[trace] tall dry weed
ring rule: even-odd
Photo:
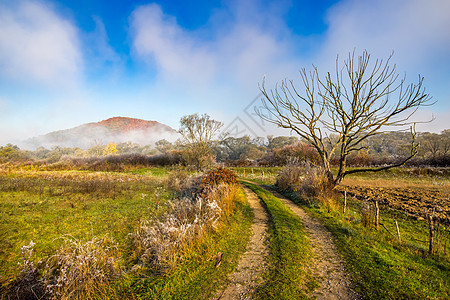
[[[113,290],[110,286],[111,282],[120,276],[118,247],[112,238],[104,237],[101,238],[95,237],[90,240],[86,241],[65,237],[63,245],[57,250],[56,254],[49,259],[44,270],[43,276],[49,298],[54,299],[97,299],[101,294],[106,298],[111,297]]]
[[[181,196],[185,196],[193,194],[197,192],[198,187],[200,183],[201,178],[197,176],[191,176],[186,171],[178,170],[171,173],[166,179],[165,184],[169,190],[171,190],[181,195]]]
[[[361,223],[362,223],[364,227],[369,227],[374,223],[374,219],[375,219],[374,213],[369,202],[363,202],[361,205],[360,209]]]
[[[310,203],[317,203],[321,205],[325,205],[329,210],[333,209],[336,205],[336,196],[323,168],[311,165],[310,163],[306,163],[299,165],[290,165],[284,168],[279,174],[277,178],[276,184],[279,188],[293,192],[300,198]]]
[[[114,292],[110,285],[121,274],[118,261],[119,260],[117,244],[110,238],[105,237],[101,238],[95,237],[87,241],[64,237],[64,244],[45,262],[40,261],[35,264],[31,259],[35,244],[31,241],[29,245],[21,246],[23,261],[19,274],[8,283],[2,283],[0,299],[93,299],[113,297]]]
[[[236,185],[220,184],[192,197],[186,197],[175,199],[170,202],[171,210],[161,220],[144,220],[139,227],[131,236],[136,253],[141,263],[158,274],[162,274],[168,272],[184,260],[184,254],[190,246],[199,241],[208,232],[217,228],[221,216],[232,209],[233,200],[236,196],[238,189]]]
[[[283,190],[289,190],[295,192],[299,191],[305,175],[303,166],[299,165],[292,164],[284,167],[277,177],[276,185]]]
[[[39,268],[39,262],[36,265],[31,259],[35,243],[31,240],[29,244],[21,247],[22,261],[19,273],[17,276],[10,278],[0,278],[0,299],[41,299],[45,297],[46,293],[45,284],[40,275]]]

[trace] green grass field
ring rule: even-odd
[[[334,234],[335,240],[342,255],[347,262],[347,266],[357,284],[360,293],[369,299],[448,299],[450,295],[450,262],[448,254],[431,255],[427,254],[427,248],[423,243],[426,239],[427,228],[421,223],[401,214],[385,212],[382,215],[382,221],[392,234],[381,228],[377,230],[373,227],[364,227],[357,217],[358,210],[357,205],[351,207],[345,215],[330,213],[323,209],[317,208],[308,208],[311,213],[321,219],[328,229]],[[394,218],[398,222],[401,234],[401,241],[397,239]]]
[[[112,288],[102,295],[111,298],[141,298],[168,299],[172,298],[201,299],[209,295],[225,281],[228,274],[236,264],[239,254],[245,250],[252,218],[252,214],[242,191],[234,198],[232,211],[223,214],[216,229],[207,231],[199,240],[182,247],[182,260],[175,268],[161,274],[153,272],[152,267],[139,262],[130,234],[134,233],[144,220],[152,220],[158,223],[176,204],[177,192],[167,183],[172,171],[164,168],[149,168],[125,172],[37,171],[16,171],[0,174],[0,283],[2,289],[12,283],[22,270],[23,260],[21,248],[33,241],[34,245],[32,255],[28,260],[43,269],[39,273],[44,273],[44,265],[68,240],[82,243],[104,237],[113,240],[118,249],[118,266],[123,274],[109,283]],[[220,268],[215,268],[212,259],[219,251],[225,253],[224,261]]]
[[[27,244],[33,239],[35,245],[35,259],[43,259],[58,248],[64,240],[58,238],[66,235],[79,239],[86,239],[107,234],[121,245],[126,245],[126,237],[140,221],[150,215],[156,216],[164,213],[167,200],[170,194],[158,181],[150,178],[120,174],[115,174],[76,172],[45,172],[43,173],[22,173],[0,178],[2,182],[0,196],[0,234],[2,242],[0,251],[1,259],[1,268],[3,276],[10,274],[21,260],[20,247]]]

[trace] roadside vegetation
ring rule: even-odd
[[[144,298],[169,299],[173,297],[189,299],[208,297],[217,285],[224,281],[237,262],[238,255],[245,250],[252,213],[233,174],[225,169],[217,168],[203,175],[192,175],[183,171],[156,169],[141,169],[127,173],[114,172],[44,171],[3,170],[0,174],[0,234],[2,242],[0,252],[0,293],[3,298],[36,299],[43,297],[50,299]],[[216,261],[217,253],[224,253],[220,267]]]

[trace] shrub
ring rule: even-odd
[[[229,185],[222,184],[215,187],[208,192],[207,197],[197,196],[194,198],[184,197],[180,199],[174,199],[170,204],[173,209],[160,220],[146,220],[142,221],[138,229],[131,235],[136,255],[142,265],[146,266],[156,274],[164,274],[175,268],[178,264],[184,260],[183,254],[186,247],[189,247],[202,238],[206,232],[216,229],[220,218],[225,212],[231,209],[233,200],[236,196],[237,188]]]
[[[259,165],[264,166],[284,166],[289,165],[293,162],[307,163],[310,162],[314,163],[319,161],[320,159],[316,151],[310,145],[300,142],[290,145],[286,145],[279,149],[275,149],[266,155],[258,161]]]
[[[184,171],[180,170],[176,170],[170,174],[166,180],[165,184],[169,190],[173,190],[178,194],[182,196],[190,195],[196,193],[198,188],[200,184],[200,178],[195,176],[190,176]]]
[[[209,150],[202,153],[203,148],[193,147],[187,147],[182,153],[182,158],[184,165],[188,167],[193,170],[204,170],[213,166],[216,162],[215,156],[211,154]]]
[[[309,164],[305,164],[304,172],[305,172],[304,180],[302,181],[301,190],[305,197],[309,197],[316,198],[320,196],[325,196],[331,192],[332,188],[327,177],[323,168],[317,167],[313,167]]]
[[[182,162],[182,154],[178,151],[173,151],[168,153],[153,155],[146,155],[134,153],[130,154],[112,155],[101,157],[93,157],[83,158],[66,156],[62,159],[56,162],[48,164],[44,169],[51,170],[71,170],[75,169],[80,170],[107,171],[122,171],[130,167],[136,167],[141,166],[145,167],[152,166],[171,166],[179,164]]]
[[[101,238],[94,237],[93,239],[86,241],[79,240],[72,238],[65,238],[64,243],[48,261],[43,276],[45,281],[48,294],[54,299],[92,299],[97,298],[99,294],[112,293],[113,291],[109,284],[121,274],[118,264],[119,257],[117,244],[110,238],[105,237]]]
[[[32,240],[29,245],[21,247],[23,262],[20,273],[8,283],[2,283],[1,294],[8,299],[97,299],[99,295],[112,294],[113,290],[109,284],[121,274],[118,265],[118,249],[113,240],[105,237],[101,238],[95,238],[85,242],[71,238],[65,238],[64,243],[57,251],[45,264],[41,261],[36,264],[31,260],[34,244]]]
[[[236,184],[238,183],[236,175],[230,170],[222,167],[216,167],[208,172],[202,179],[202,186],[205,187],[211,186],[213,187],[223,183],[224,184]]]
[[[0,163],[9,162],[23,162],[31,160],[27,152],[21,150],[18,146],[10,144],[5,145],[7,146],[0,146]]]
[[[277,177],[276,185],[281,189],[290,191],[295,193],[297,197],[308,201],[312,200],[319,203],[325,205],[330,209],[334,206],[335,198],[334,192],[323,169],[323,168],[312,166],[308,163],[301,165],[290,165],[284,168]]]
[[[166,215],[161,221],[151,221],[147,220],[143,221],[137,230],[132,236],[135,249],[141,263],[148,267],[157,274],[162,274],[174,268],[183,258],[182,249],[198,238],[202,236],[203,232],[207,226],[213,226],[217,221],[220,216],[220,209],[215,201],[210,201],[200,198],[194,200],[187,198],[183,198],[172,202],[174,210]]]
[[[277,177],[276,182],[276,186],[283,190],[289,190],[295,192],[299,191],[299,190],[304,178],[304,167],[297,165],[289,165],[282,169],[282,170]]]

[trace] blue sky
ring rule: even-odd
[[[393,61],[402,77],[405,73],[408,82],[416,82],[418,74],[425,77],[425,87],[437,102],[434,106],[422,109],[414,116],[418,120],[427,120],[434,114],[436,121],[417,127],[422,131],[439,131],[449,128],[450,100],[450,0],[391,0],[369,1],[348,0],[334,1],[267,1],[263,0],[193,1],[151,1],[29,0],[0,0],[0,145],[53,131],[118,116],[156,120],[176,128],[181,116],[193,113],[206,113],[232,127],[238,125],[258,135],[277,134],[290,134],[262,123],[253,116],[249,106],[258,94],[258,85],[265,75],[268,88],[285,78],[299,82],[298,69],[315,64],[322,73],[333,70],[336,55],[345,56],[351,51],[361,52],[365,49],[375,58],[386,58],[395,50]]]

